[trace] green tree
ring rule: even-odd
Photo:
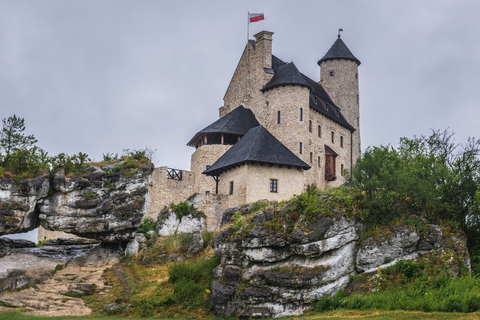
[[[2,166],[5,166],[10,160],[12,153],[13,153],[19,150],[27,150],[37,142],[37,139],[32,135],[24,135],[25,128],[24,119],[14,115],[10,117],[2,120],[3,124],[3,128],[0,132],[0,149],[4,155],[3,157]]]
[[[433,131],[429,137],[416,137],[412,139],[402,138],[398,148],[387,146],[373,147],[368,149],[358,161],[352,173],[351,184],[364,192],[363,204],[368,212],[368,222],[374,224],[382,224],[392,220],[402,213],[420,213],[434,221],[439,219],[453,221],[465,230],[468,222],[477,220],[475,201],[480,182],[480,141],[470,137],[465,144],[456,144],[454,138],[454,132],[446,131]]]

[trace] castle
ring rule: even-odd
[[[273,32],[263,31],[255,34],[255,40],[248,40],[224,97],[224,104],[219,110],[219,119],[195,134],[187,145],[196,148],[191,158],[191,170],[182,172],[162,167],[156,169],[152,189],[152,206],[147,215],[154,217],[164,205],[185,200],[190,195],[196,193],[200,195],[199,209],[205,212],[209,228],[215,228],[221,218],[221,211],[227,208],[264,199],[281,201],[302,192],[306,185],[315,184],[321,188],[339,186],[345,182],[344,173],[351,170],[360,153],[359,101],[358,68],[360,62],[351,52],[341,38],[340,34],[329,50],[318,62],[320,69],[320,81],[316,82],[301,73],[293,62],[287,63],[272,54]]]
[[[320,69],[320,81],[316,82],[300,72],[293,62],[287,63],[272,54],[272,32],[264,31],[255,34],[255,40],[248,40],[224,97],[224,105],[219,110],[219,119],[195,134],[187,145],[196,148],[191,157],[191,171],[172,169],[164,166],[156,168],[153,173],[150,191],[150,205],[145,217],[156,219],[158,214],[165,206],[182,201],[197,193],[198,209],[205,213],[208,230],[216,229],[220,224],[223,211],[228,208],[262,199],[281,201],[301,193],[307,184],[315,184],[321,188],[339,186],[345,182],[344,173],[351,170],[360,154],[359,101],[358,68],[360,62],[350,51],[339,35],[328,51],[318,62]],[[38,239],[71,236],[39,228]]]

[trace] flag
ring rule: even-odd
[[[248,15],[249,19],[249,23],[256,22],[263,20],[264,20],[264,14],[262,13],[249,13]]]

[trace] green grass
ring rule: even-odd
[[[325,320],[329,319],[334,320],[349,320],[353,319],[372,320],[428,320],[432,319],[439,320],[468,320],[479,319],[480,314],[476,313],[467,314],[463,313],[450,313],[434,312],[430,313],[422,312],[400,311],[382,311],[373,309],[371,310],[345,310],[320,313],[310,313],[295,317],[281,318],[287,320]],[[80,320],[87,320],[91,319],[104,320],[125,320],[140,319],[145,320],[162,319],[166,320],[173,319],[194,319],[196,318],[188,315],[171,317],[160,318],[146,317],[138,318],[95,316],[67,317],[36,317],[24,315],[17,313],[0,313],[0,320],[24,320],[28,319],[35,320],[67,320],[71,319]],[[215,319],[213,316],[208,319]]]

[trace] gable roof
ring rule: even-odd
[[[324,61],[328,60],[337,59],[344,59],[351,60],[357,63],[357,65],[360,65],[361,63],[351,52],[341,38],[339,35],[337,39],[332,46],[327,52],[317,63],[319,65]]]
[[[186,144],[190,146],[195,146],[197,140],[205,133],[225,133],[230,134],[245,135],[250,129],[259,125],[259,123],[251,110],[246,108],[242,105],[235,109],[213,123],[196,133],[196,135]]]
[[[224,154],[208,169],[202,173],[208,175],[215,176],[235,167],[248,163],[254,163],[256,162],[266,164],[292,166],[301,169],[307,170],[311,167],[305,163],[279,141],[269,132],[264,127],[260,125],[249,130],[247,134],[234,145]]]
[[[293,62],[292,62],[277,67],[274,71],[274,75],[260,91],[264,92],[270,89],[280,86],[289,85],[293,85],[305,87],[312,89],[311,85],[307,82],[303,75],[299,72],[297,68]],[[272,62],[274,60],[272,57]]]

